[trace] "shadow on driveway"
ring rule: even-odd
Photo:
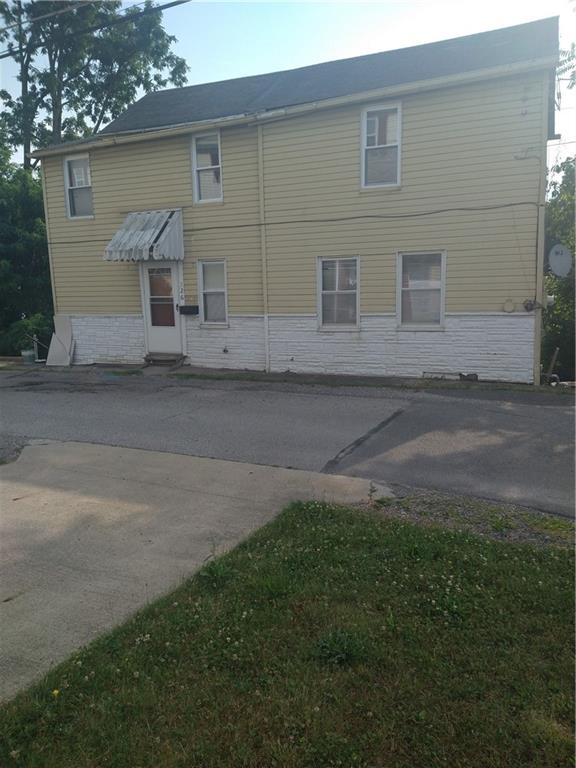
[[[404,485],[449,490],[487,498],[499,499],[569,516],[574,516],[574,423],[571,409],[520,406],[513,402],[481,403],[471,400],[435,401],[428,397],[426,401],[414,404],[383,424],[381,429],[374,431],[342,451],[325,467],[327,471],[341,473]]]

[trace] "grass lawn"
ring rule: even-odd
[[[213,561],[181,587],[52,671],[42,682],[3,707],[0,713],[0,766],[79,768],[327,768],[331,766],[377,768],[549,768],[573,765],[572,552],[561,544],[536,545],[496,540],[484,535],[401,519],[387,508],[360,511],[310,503],[295,505],[226,556]],[[493,534],[503,535],[498,517]]]

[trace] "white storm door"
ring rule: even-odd
[[[143,287],[144,315],[147,328],[148,351],[154,353],[182,353],[182,339],[180,317],[178,312],[179,278],[178,264],[163,262],[159,264],[143,264],[141,274]]]

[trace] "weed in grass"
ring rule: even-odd
[[[516,527],[514,521],[508,516],[504,515],[497,511],[490,510],[486,516],[492,530],[497,533],[503,533],[512,530]]]
[[[206,587],[212,590],[216,590],[220,589],[233,577],[234,573],[228,560],[222,558],[218,558],[210,561],[198,574]]]
[[[394,612],[390,606],[388,606],[384,620],[385,624],[384,625],[389,632],[394,632],[397,628],[397,623],[396,618]]]
[[[311,656],[324,665],[341,666],[355,664],[365,659],[367,655],[367,640],[358,633],[341,628],[336,628],[321,637],[316,643]]]
[[[272,601],[284,598],[289,595],[292,589],[292,583],[289,575],[284,573],[274,573],[262,576],[257,583],[257,587],[265,600]]]

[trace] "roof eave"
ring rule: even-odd
[[[91,141],[79,144],[67,143],[34,151],[30,156],[39,159],[73,152],[76,145],[80,151],[168,137],[215,128],[284,119],[310,111],[333,108],[376,99],[389,98],[425,91],[542,70],[548,71],[558,66],[558,56],[544,58],[521,62],[430,79],[399,84],[327,99],[282,107],[268,111],[236,115],[200,121],[181,123],[159,128],[139,129],[107,134],[99,134]]]

